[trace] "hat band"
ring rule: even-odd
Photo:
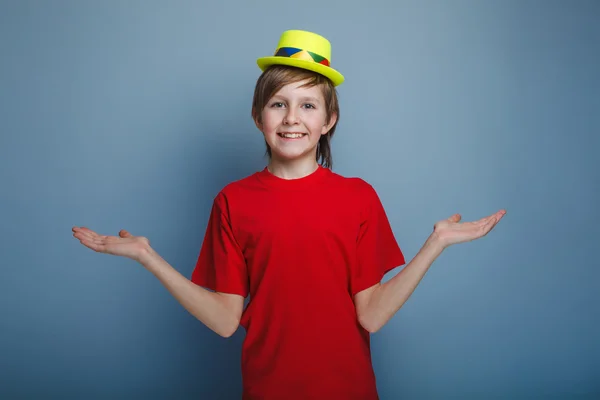
[[[275,51],[275,56],[294,58],[302,60],[309,61],[324,65],[329,67],[330,63],[328,59],[322,56],[310,51],[298,48],[288,47],[281,47]]]

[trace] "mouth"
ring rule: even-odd
[[[282,138],[287,139],[299,139],[307,135],[306,133],[298,132],[278,132],[277,135]]]

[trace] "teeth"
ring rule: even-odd
[[[302,133],[284,133],[280,135],[284,137],[285,138],[299,138],[305,135],[301,134]]]

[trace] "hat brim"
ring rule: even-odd
[[[345,79],[343,75],[336,70],[330,67],[310,61],[286,57],[274,56],[264,57],[257,59],[257,63],[260,69],[263,71],[270,66],[275,65],[284,65],[296,67],[309,70],[323,75],[330,79],[334,85],[337,86],[344,82]]]

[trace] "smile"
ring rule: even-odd
[[[306,133],[298,133],[296,132],[292,133],[282,132],[278,132],[278,136],[279,136],[286,139],[296,139],[301,138],[307,135]]]

